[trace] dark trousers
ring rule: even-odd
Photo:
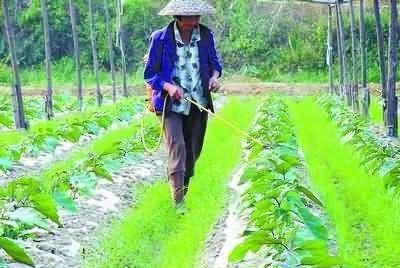
[[[190,179],[194,174],[194,170],[195,164],[202,150],[207,123],[208,115],[205,111],[201,112],[196,106],[192,105],[188,116],[171,112],[166,115],[165,122],[165,135],[167,148],[169,157],[168,164],[168,170],[175,200],[179,203],[183,197],[184,194],[186,194]]]

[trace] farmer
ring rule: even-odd
[[[172,195],[176,205],[180,207],[188,190],[190,178],[194,175],[194,166],[201,152],[207,124],[208,114],[189,102],[185,98],[190,99],[213,111],[213,105],[210,91],[216,92],[220,87],[219,77],[221,76],[222,69],[215,49],[213,33],[206,26],[199,24],[200,16],[214,13],[215,9],[203,0],[172,0],[160,11],[159,15],[168,15],[173,16],[173,21],[163,28],[154,32],[151,36],[147,62],[145,67],[144,76],[145,81],[152,89],[152,103],[157,114],[162,117],[165,97],[166,98],[165,115],[165,137],[169,155],[168,166],[168,173],[172,191]]]

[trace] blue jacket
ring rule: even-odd
[[[177,58],[176,49],[176,43],[174,33],[174,22],[172,22],[167,26],[154,32],[150,38],[149,56],[144,71],[144,80],[153,88],[152,99],[156,112],[161,113],[163,108],[164,98],[167,94],[163,89],[164,83],[166,82],[173,83],[173,79],[175,64]],[[201,39],[198,45],[199,49],[200,75],[204,89],[203,91],[208,102],[207,108],[213,110],[212,98],[208,87],[210,78],[214,70],[216,70],[222,75],[222,68],[218,58],[215,46],[213,34],[210,29],[203,25],[200,25],[200,31]],[[167,110],[170,108],[167,105]]]

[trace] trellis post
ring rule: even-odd
[[[117,24],[116,37],[116,41],[117,47],[119,47],[121,54],[121,61],[123,84],[123,96],[126,97],[129,95],[127,85],[127,76],[126,63],[126,59],[124,41],[124,26],[122,18],[123,12],[123,4],[121,0],[117,0]]]
[[[92,0],[88,0],[89,12],[90,35],[92,51],[93,67],[95,73],[96,85],[96,93],[97,105],[100,106],[102,105],[103,96],[102,95],[100,86],[99,75],[98,59],[97,55],[96,34],[95,36],[94,24],[93,5]]]
[[[397,107],[398,100],[396,94],[396,85],[397,63],[397,58],[398,54],[397,52],[399,39],[398,26],[398,17],[397,0],[390,0],[390,20],[389,39],[388,66],[388,80],[387,87],[388,109],[388,135],[391,137],[398,137],[398,117],[397,113],[398,105]]]
[[[12,92],[13,107],[14,119],[16,128],[26,128],[29,126],[25,120],[22,95],[21,85],[19,73],[19,69],[15,46],[15,39],[13,27],[9,13],[9,0],[2,0],[2,4],[4,20],[4,24],[7,37],[7,40],[10,52],[11,57],[11,61],[13,72],[13,84],[11,88]]]
[[[328,27],[327,54],[327,62],[329,70],[329,91],[332,95],[334,92],[333,75],[333,71],[332,67],[333,63],[333,57],[332,52],[333,54],[332,39],[332,8],[329,4],[328,6]]]
[[[83,99],[82,84],[81,69],[80,56],[79,39],[77,31],[76,20],[76,10],[74,5],[73,0],[69,0],[69,6],[71,23],[73,39],[74,47],[75,64],[77,85],[77,95],[79,107],[79,110],[82,111],[83,107]]]
[[[379,62],[380,72],[380,76],[382,91],[382,105],[383,117],[385,126],[387,126],[388,122],[387,121],[387,68],[385,59],[384,46],[384,41],[380,11],[380,5],[379,0],[374,0],[374,13],[376,24],[377,41],[378,47]]]
[[[339,6],[335,5],[336,14],[336,18],[337,42],[338,51],[339,65],[339,72],[340,70],[339,79],[339,88],[340,94],[343,98],[345,94],[344,89],[344,80],[343,61],[342,52],[343,52],[342,48],[342,44],[340,34],[339,15],[338,7]]]
[[[47,1],[45,0],[41,0],[41,11],[43,22],[43,27],[45,42],[45,60],[46,64],[47,86],[47,92],[45,98],[45,111],[47,119],[50,120],[53,116],[54,118],[53,105],[53,90],[52,81],[51,62],[51,58],[50,35],[49,24],[48,20]]]
[[[353,74],[352,85],[351,90],[352,88],[352,102],[353,110],[358,112],[359,110],[359,100],[358,69],[358,44],[356,36],[355,19],[353,0],[349,0],[350,8],[351,33],[352,47],[352,68]]]
[[[111,31],[110,20],[110,16],[108,6],[108,1],[104,0],[103,3],[105,14],[106,23],[107,41],[109,53],[109,58],[111,75],[112,85],[112,93],[113,101],[115,104],[117,96],[116,91],[116,84],[115,71],[114,54],[112,38]]]
[[[362,86],[362,113],[367,119],[369,116],[370,96],[370,92],[368,87],[367,84],[367,66],[366,43],[365,20],[365,9],[364,0],[360,0],[360,38],[361,56],[361,60]]]
[[[351,92],[349,84],[349,79],[347,69],[346,51],[345,47],[344,30],[342,13],[341,8],[340,0],[336,0],[337,11],[338,15],[339,29],[339,33],[341,45],[342,55],[343,74],[344,78],[344,90],[346,95],[347,105],[351,107],[352,101]]]

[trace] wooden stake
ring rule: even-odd
[[[347,105],[351,107],[352,101],[351,92],[349,83],[349,79],[347,69],[347,64],[346,55],[345,44],[344,33],[343,20],[341,8],[340,0],[336,0],[337,12],[338,13],[339,29],[341,43],[342,57],[343,72],[344,80],[344,90],[346,95]]]
[[[108,6],[108,1],[104,0],[103,3],[105,13],[106,25],[107,39],[109,54],[109,58],[111,74],[112,86],[112,90],[113,102],[115,103],[117,98],[116,89],[115,67],[113,44],[112,39],[110,21],[110,16]]]
[[[396,94],[396,80],[398,56],[397,52],[399,39],[398,26],[398,17],[397,0],[390,0],[390,21],[389,40],[388,67],[388,80],[387,87],[388,109],[388,135],[391,137],[398,137],[398,117],[397,112],[398,108],[397,104],[398,102]]]
[[[19,73],[19,69],[15,46],[15,38],[14,34],[13,27],[9,13],[9,0],[3,0],[2,3],[4,22],[5,29],[7,37],[7,40],[11,57],[11,61],[13,73],[13,84],[11,88],[12,89],[13,111],[15,124],[16,128],[20,129],[22,128],[27,129],[28,125],[25,119],[23,103],[21,85]]]
[[[377,40],[378,48],[380,75],[382,91],[382,108],[384,123],[386,127],[388,123],[387,120],[387,67],[385,59],[384,46],[384,41],[380,11],[380,5],[379,0],[374,0],[374,13],[376,24]]]
[[[332,95],[334,93],[333,74],[333,57],[332,52],[333,54],[332,39],[332,7],[330,6],[328,6],[328,28],[327,47],[328,45],[327,52],[327,62],[329,70],[329,91]]]
[[[367,118],[369,117],[370,97],[370,93],[369,89],[367,85],[367,66],[366,43],[365,20],[364,4],[364,0],[360,0],[360,38],[361,54],[362,84],[362,114]]]
[[[76,71],[77,93],[78,102],[79,106],[79,110],[82,111],[83,107],[83,99],[82,84],[81,69],[80,56],[79,37],[77,32],[76,15],[76,11],[73,0],[69,0],[69,6],[71,23],[74,47],[75,65]]]
[[[342,44],[340,34],[339,15],[338,7],[339,6],[335,5],[336,15],[336,22],[337,26],[336,31],[337,29],[337,45],[338,49],[339,67],[340,72],[339,81],[339,88],[340,94],[343,98],[345,96],[344,87],[344,74],[343,69]]]
[[[53,116],[54,118],[53,105],[53,88],[52,83],[51,60],[51,54],[50,37],[50,33],[48,20],[47,1],[45,0],[41,0],[41,11],[43,23],[43,27],[45,42],[45,56],[47,80],[47,90],[45,102],[45,111],[47,119],[50,120]]]
[[[98,61],[97,52],[96,37],[94,27],[93,9],[93,5],[92,0],[88,0],[89,12],[90,35],[92,51],[93,67],[95,75],[96,83],[96,93],[97,105],[101,107],[103,98],[101,91],[99,77],[99,72]]]
[[[351,28],[352,50],[353,71],[352,92],[352,102],[353,110],[357,112],[359,111],[359,95],[358,74],[358,40],[356,37],[355,18],[353,0],[349,0],[350,8]]]

